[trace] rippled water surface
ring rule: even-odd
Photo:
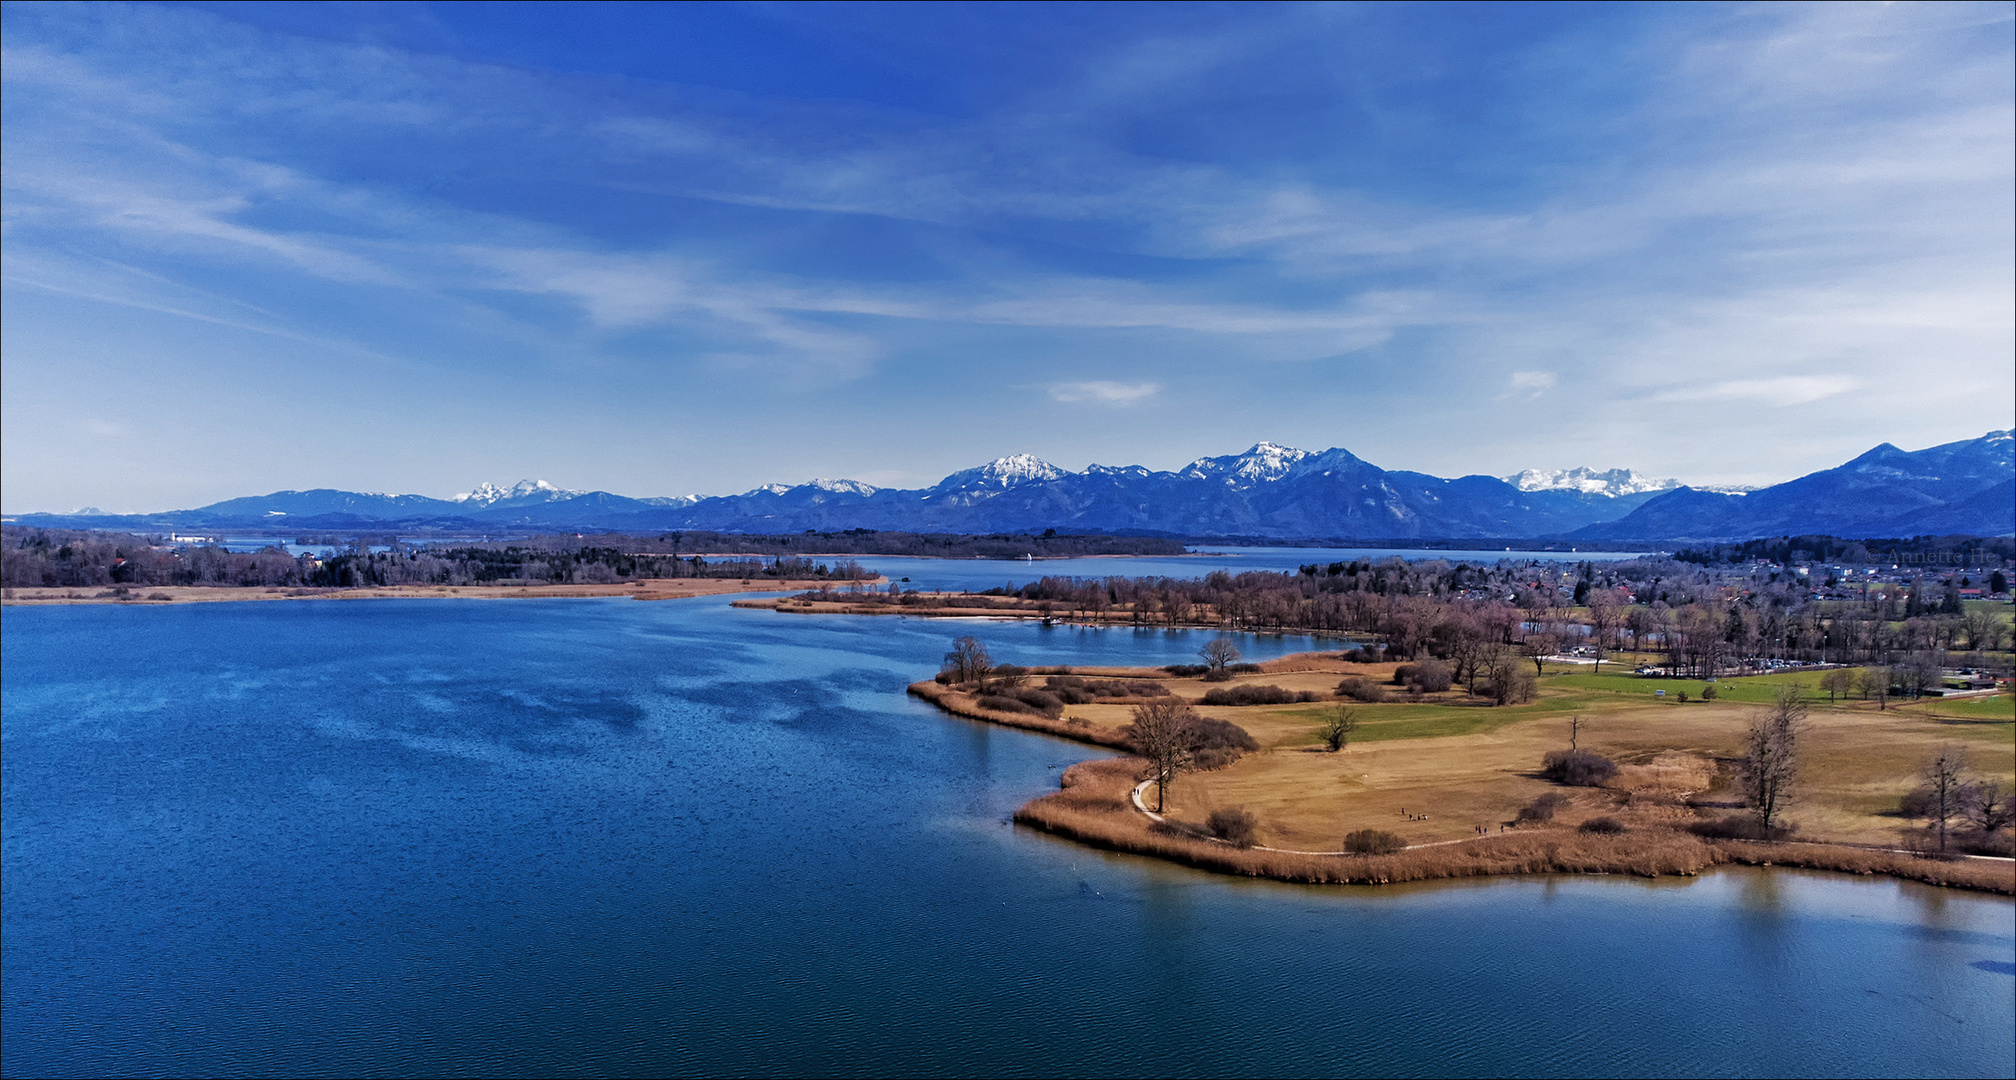
[[[668,602],[498,600],[9,608],[4,612],[1,1070],[8,1074],[397,1074],[820,1073],[1568,1075],[2010,1075],[2016,927],[2009,901],[1881,880],[1741,870],[1691,880],[1525,879],[1385,889],[1304,888],[1229,879],[1087,850],[1003,822],[1087,748],[946,718],[901,693],[965,629],[1020,663],[1187,662],[1201,635],[739,612],[720,600]],[[1306,638],[1243,639],[1249,657],[1309,648]]]

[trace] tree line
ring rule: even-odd
[[[0,549],[0,584],[8,588],[34,587],[189,586],[344,587],[404,585],[501,585],[608,584],[647,578],[725,578],[857,581],[874,577],[849,558],[828,563],[792,556],[722,558],[634,553],[612,547],[502,544],[417,548],[402,545],[378,552],[355,546],[323,556],[293,555],[275,546],[244,554],[208,544],[171,548],[128,534],[7,527]]]
[[[1047,576],[1032,582],[958,596],[897,591],[849,597],[850,603],[935,607],[989,606],[1075,621],[1345,635],[1360,639],[1377,659],[1437,658],[1451,663],[1455,678],[1475,691],[1485,684],[1515,687],[1506,670],[1511,657],[1524,657],[1538,674],[1543,658],[1580,647],[1600,664],[1616,651],[1657,655],[1674,676],[1705,679],[1752,668],[1787,663],[1893,668],[1920,690],[1936,684],[1941,664],[1965,663],[2000,671],[2010,667],[2010,628],[2000,611],[1960,605],[1956,592],[1970,579],[1957,572],[1886,585],[1855,598],[1815,600],[1812,587],[1777,569],[1740,564],[1707,568],[1667,557],[1575,566],[1510,560],[1493,565],[1391,559],[1304,565],[1298,573],[1217,571],[1200,578]]]

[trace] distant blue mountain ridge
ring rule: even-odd
[[[451,499],[315,489],[233,499],[195,509],[143,515],[29,514],[7,519],[23,525],[156,531],[172,530],[477,532],[604,531],[647,533],[695,528],[748,534],[858,529],[958,533],[1058,531],[1272,539],[1445,540],[1518,538],[1605,541],[1728,540],[1813,533],[1853,537],[2016,533],[2016,432],[2002,431],[1913,452],[1885,443],[1838,467],[1753,491],[1699,489],[1616,470],[1448,478],[1379,468],[1338,447],[1316,453],[1263,442],[1242,454],[1200,459],[1177,471],[1095,465],[1076,473],[1024,454],[954,473],[930,488],[898,490],[843,479],[769,486],[732,496],[638,499],[599,491],[575,493],[533,480],[505,489],[487,485]]]

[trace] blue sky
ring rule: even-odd
[[[716,494],[825,476],[912,487],[1002,454],[1165,468],[1269,440],[1442,475],[1619,465],[1696,482],[1768,483],[1834,464],[1884,440],[1913,449],[2016,423],[2011,4],[1975,5],[821,5],[4,4],[4,279],[0,293],[0,501],[6,510],[159,510],[288,487],[448,493],[528,477],[633,495]]]

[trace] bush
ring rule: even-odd
[[[1795,831],[1789,827],[1777,827],[1767,830],[1753,817],[1737,814],[1719,818],[1693,822],[1687,825],[1687,830],[1697,836],[1714,839],[1769,840],[1783,839]]]
[[[1201,681],[1214,683],[1229,681],[1232,677],[1232,673],[1224,669],[1213,669],[1201,676]]]
[[[1407,845],[1404,839],[1393,833],[1380,830],[1365,829],[1347,834],[1344,839],[1344,849],[1348,852],[1363,855],[1389,855],[1405,850]]]
[[[1375,703],[1386,700],[1384,690],[1374,681],[1366,677],[1352,676],[1341,681],[1335,691],[1338,695],[1362,702]]]
[[[1214,770],[1236,762],[1245,752],[1257,750],[1259,745],[1244,729],[1227,721],[1206,717],[1197,717],[1191,726],[1195,737],[1193,760],[1196,768],[1205,771]]]
[[[1423,693],[1447,691],[1453,683],[1453,673],[1448,665],[1436,660],[1398,665],[1395,671],[1394,684],[1408,688],[1418,687]]]
[[[1259,673],[1263,670],[1260,664],[1252,663],[1238,663],[1229,665],[1224,669],[1233,674]]]
[[[1711,684],[1704,686],[1700,694],[1701,699],[1705,701],[1714,701],[1718,696],[1718,692],[1717,687]]]
[[[1162,666],[1162,670],[1173,676],[1182,677],[1194,677],[1203,675],[1211,670],[1207,665],[1197,664],[1173,664]]]
[[[2004,830],[1986,833],[1973,828],[1955,835],[1953,842],[1960,851],[1968,854],[1992,856],[2004,858],[2016,857],[2016,835]]]
[[[1033,688],[1021,688],[1012,692],[1012,696],[1024,703],[1052,717],[1061,715],[1065,704],[1059,697],[1041,689]]]
[[[1597,787],[1612,779],[1619,769],[1613,761],[1589,751],[1551,751],[1543,759],[1543,774],[1554,782],[1572,786]]]
[[[1089,683],[1088,687],[1097,695],[1103,697],[1126,697],[1131,696],[1157,698],[1171,696],[1163,683],[1152,681],[1101,680]]]
[[[995,665],[988,673],[985,681],[997,687],[1012,689],[1021,686],[1029,673],[1028,668],[1010,664]]]
[[[1151,834],[1175,838],[1190,839],[1203,839],[1210,835],[1208,832],[1195,826],[1171,820],[1166,819],[1150,823],[1148,830]]]
[[[991,694],[978,696],[975,703],[982,708],[1004,712],[1041,715],[1043,710],[1013,697]]]
[[[1608,817],[1599,817],[1584,821],[1577,830],[1582,833],[1604,835],[1614,835],[1621,834],[1627,831],[1626,827],[1614,818]]]
[[[1567,796],[1556,793],[1548,793],[1540,796],[1518,811],[1515,819],[1519,822],[1529,822],[1542,823],[1551,821],[1560,807],[1567,804],[1571,801]]]
[[[1059,679],[1051,678],[1044,689],[1067,704],[1088,704],[1093,702],[1097,696],[1088,688],[1083,685],[1083,680],[1075,680],[1081,685],[1060,685]]]
[[[1232,808],[1213,811],[1207,819],[1207,828],[1215,837],[1243,848],[1254,846],[1257,830],[1257,818],[1243,809]]]
[[[1246,685],[1208,691],[1202,699],[1201,703],[1208,706],[1216,705],[1231,706],[1271,705],[1316,701],[1318,696],[1310,692],[1293,692],[1274,685]]]
[[[1093,680],[1067,674],[1049,676],[1043,689],[1056,696],[1066,704],[1088,704],[1099,698],[1125,697],[1169,697],[1166,687],[1162,683],[1149,681],[1107,680]]]
[[[1525,703],[1533,699],[1537,691],[1537,680],[1533,674],[1523,669],[1503,673],[1501,677],[1492,680],[1486,687],[1486,693],[1500,706]]]

